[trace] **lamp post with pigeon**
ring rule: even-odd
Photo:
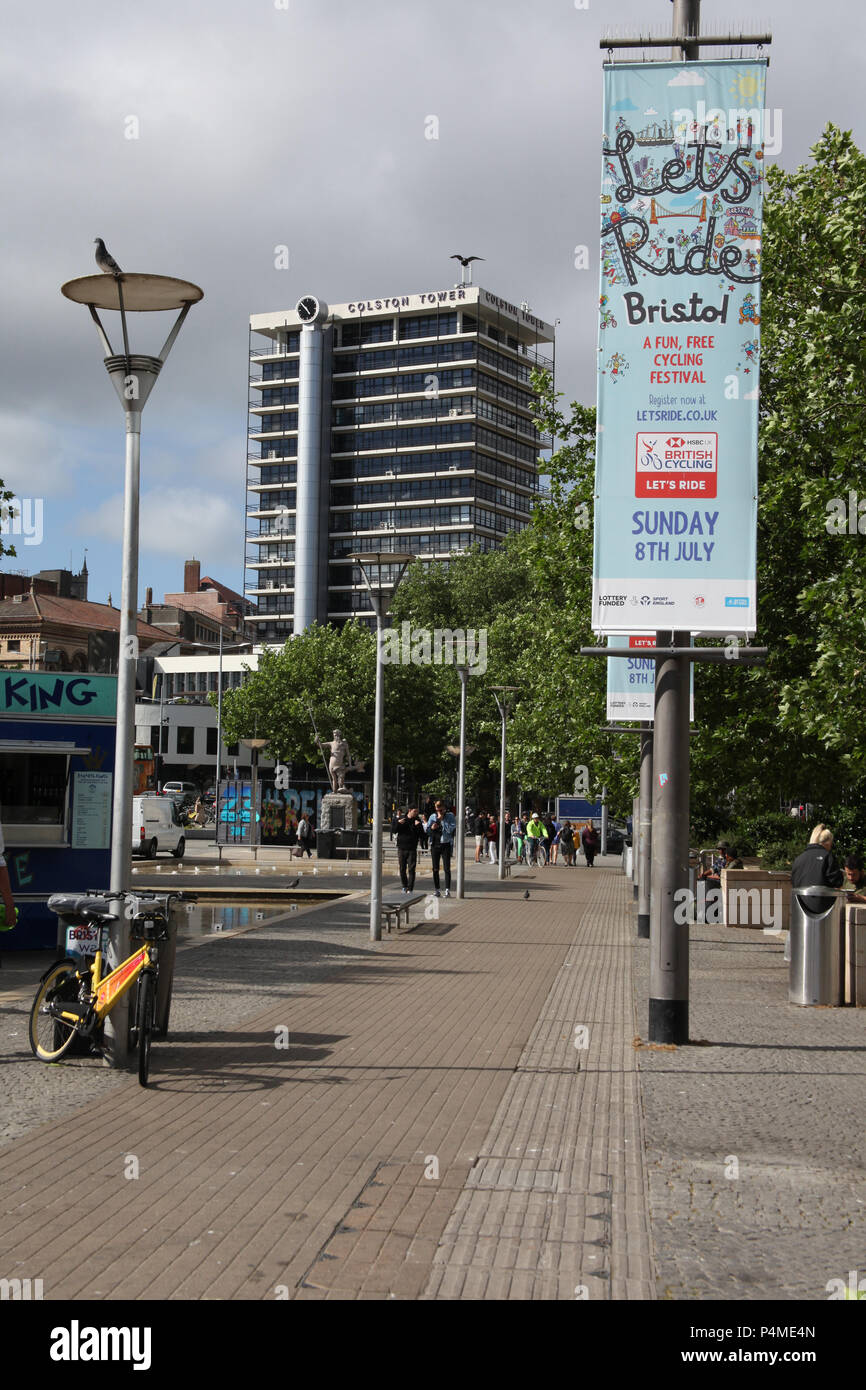
[[[110,887],[114,893],[130,888],[134,725],[138,643],[137,632],[141,413],[192,304],[202,299],[204,291],[190,282],[166,276],[123,272],[106,248],[103,239],[97,237],[95,259],[101,273],[67,281],[60,290],[69,300],[86,305],[94,322],[105,354],[104,363],[124,411],[126,431],[122,556],[122,584],[118,658],[117,723],[112,824]],[[180,311],[158,357],[130,352],[127,317],[130,313]],[[115,1067],[125,1067],[128,1048],[128,998],[123,998],[105,1023],[105,1042],[110,1064]],[[108,964],[111,970],[128,956],[130,947],[129,924],[121,912],[109,935]],[[97,310],[119,312],[124,353],[115,354]]]

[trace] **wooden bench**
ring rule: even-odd
[[[401,914],[405,913],[406,925],[409,925],[409,909],[417,903],[425,900],[425,894],[411,894],[402,896],[398,899],[383,900],[381,910],[386,922],[386,929],[390,932],[392,928],[392,921],[396,920],[397,931],[399,931]]]

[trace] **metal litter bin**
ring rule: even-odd
[[[317,858],[321,860],[330,860],[334,858],[338,836],[341,832],[335,829],[325,830],[319,829],[316,835],[316,848]]]
[[[840,1006],[844,1001],[844,925],[839,899],[845,897],[845,890],[820,886],[792,889],[790,927],[789,1002],[802,1006]],[[822,899],[832,899],[832,904],[822,910],[814,906]]]

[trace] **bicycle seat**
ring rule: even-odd
[[[106,921],[115,919],[117,915],[114,906],[102,897],[82,894],[65,894],[60,893],[49,896],[47,904],[48,908],[59,916],[74,916]]]

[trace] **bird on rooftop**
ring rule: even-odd
[[[96,262],[98,266],[103,273],[118,276],[122,274],[121,268],[107,250],[104,241],[100,238],[95,238],[95,244],[97,248],[95,255]]]
[[[459,253],[453,253],[450,258],[458,260],[461,264],[461,283],[465,283],[465,273],[467,268],[475,261],[484,261],[485,258],[475,255],[465,257]],[[469,283],[471,283],[471,269],[470,274]]]

